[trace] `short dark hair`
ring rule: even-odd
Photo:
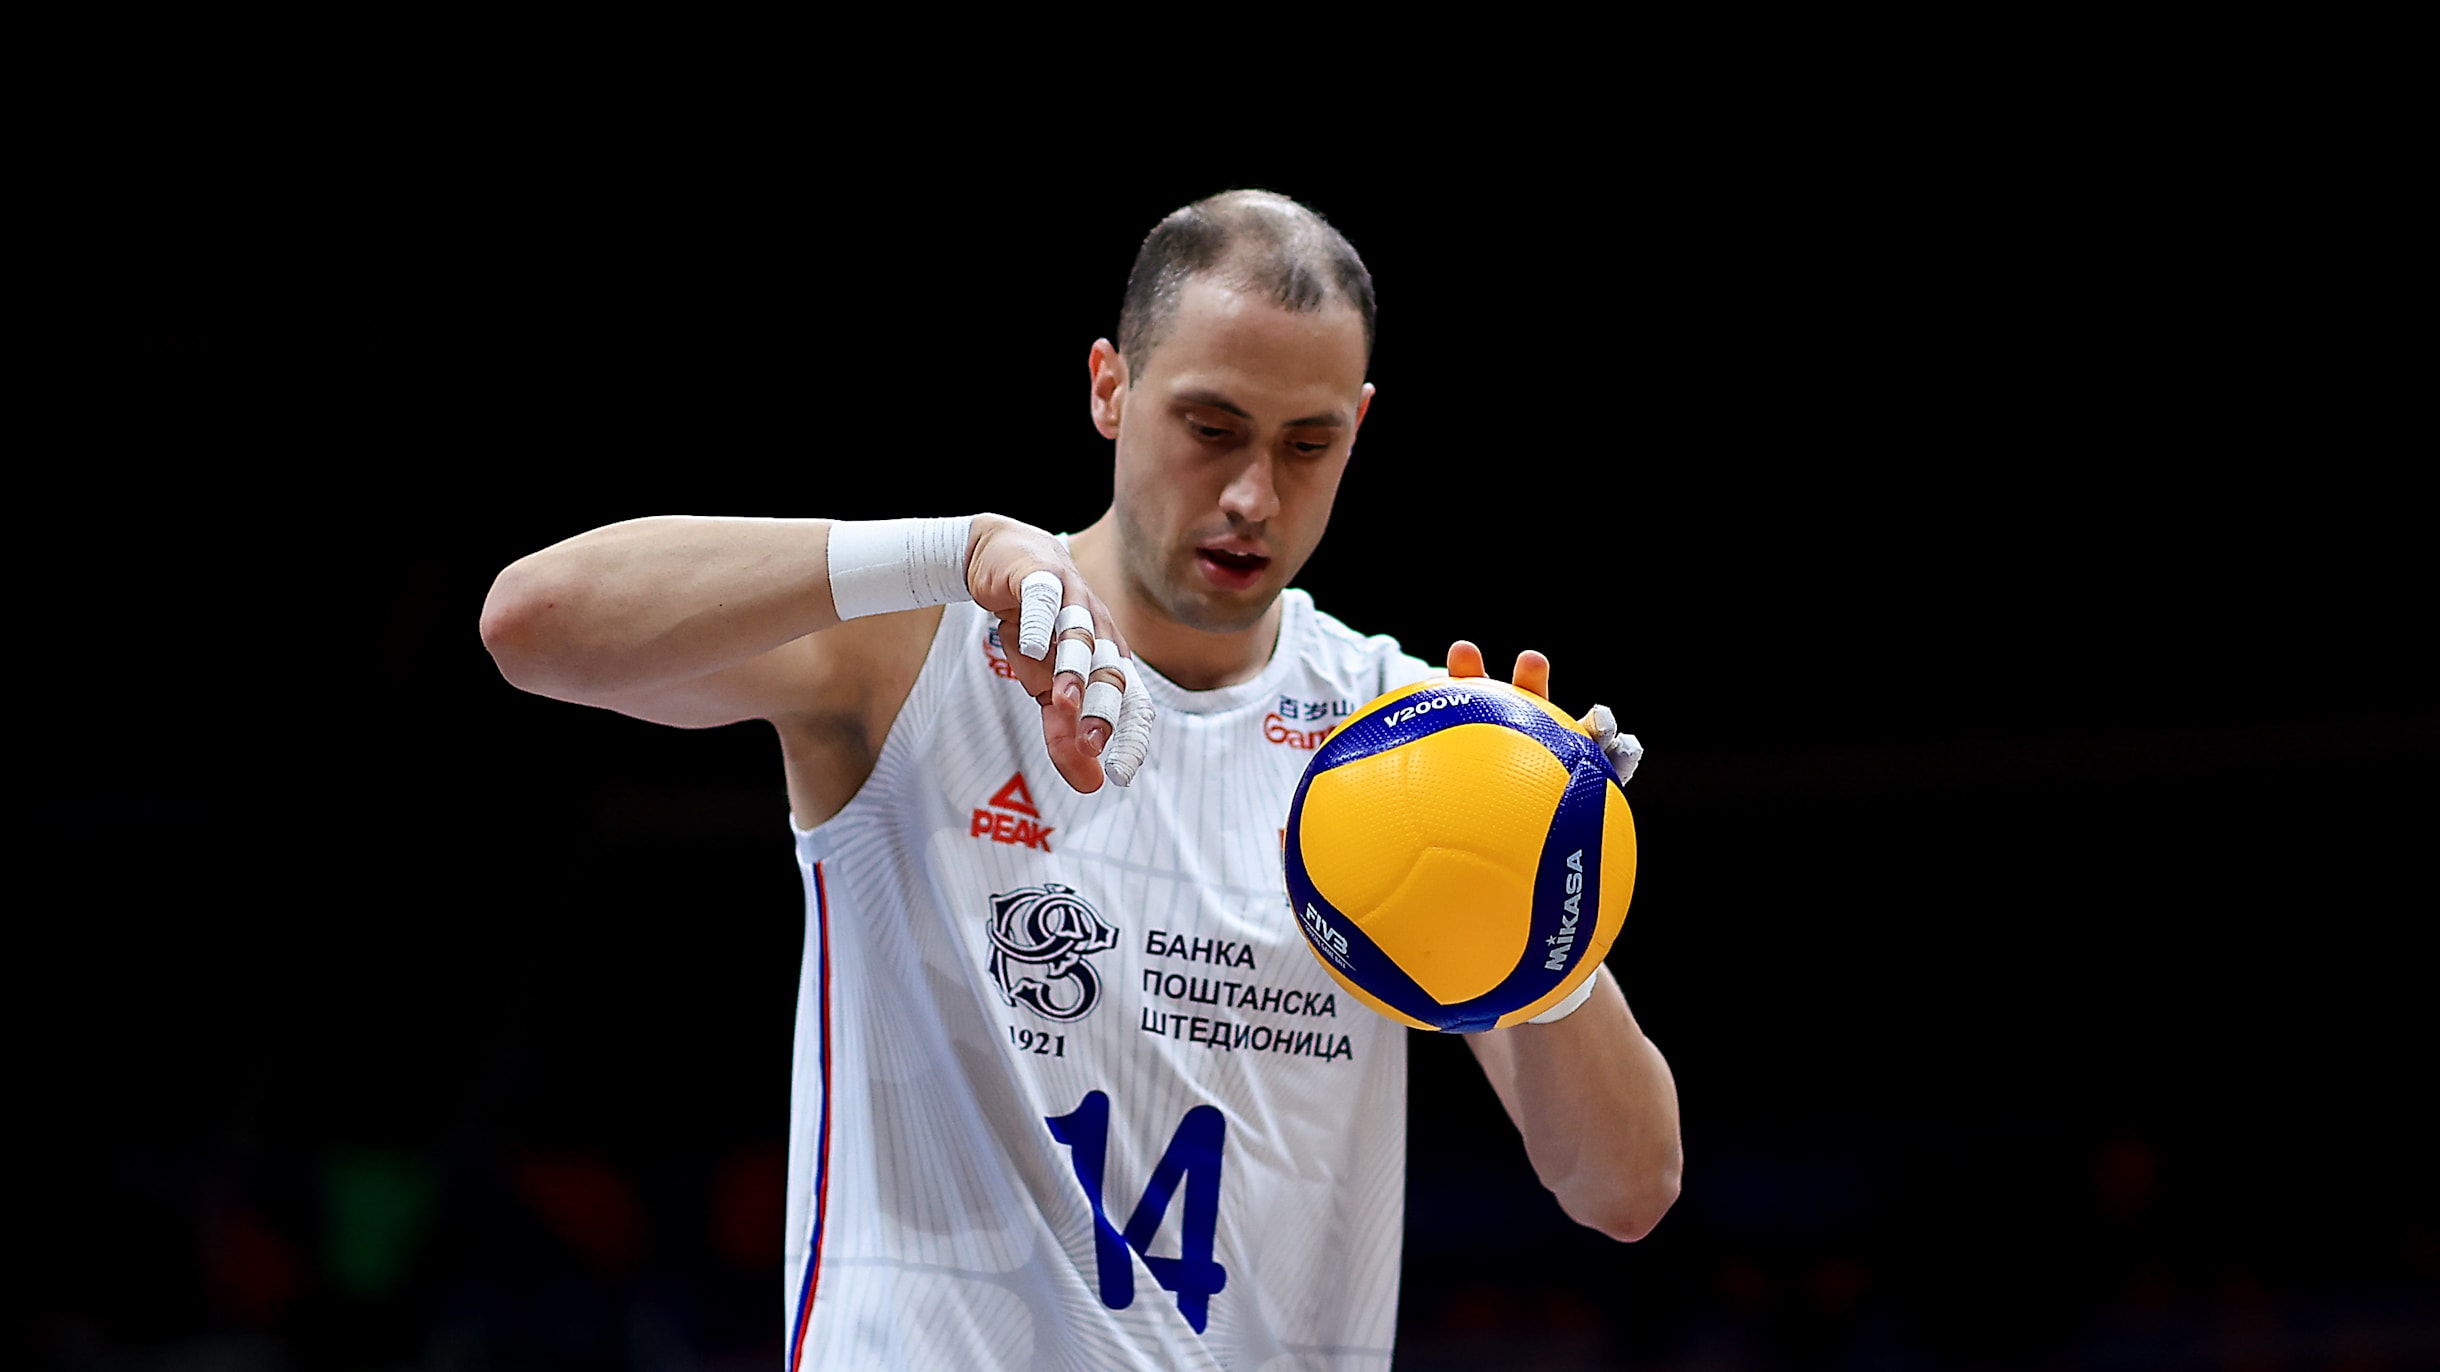
[[[1202,199],[1167,215],[1145,238],[1131,269],[1120,315],[1117,343],[1133,383],[1172,324],[1185,282],[1200,275],[1218,275],[1234,288],[1263,295],[1287,310],[1312,313],[1336,297],[1358,310],[1368,363],[1375,335],[1375,302],[1371,275],[1350,242],[1318,213],[1286,196],[1260,189],[1236,189]]]

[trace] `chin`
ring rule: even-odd
[[[1172,618],[1187,627],[1203,632],[1220,634],[1245,632],[1258,626],[1275,601],[1280,587],[1263,586],[1235,595],[1225,595],[1208,591],[1189,590],[1171,597],[1167,607]]]

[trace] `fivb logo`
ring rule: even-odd
[[[1017,772],[994,794],[985,808],[977,808],[972,812],[969,837],[989,837],[993,842],[1026,846],[1049,854],[1048,839],[1055,828],[1040,824],[1040,814],[1021,773]]]
[[[1335,961],[1343,966],[1350,965],[1350,948],[1345,935],[1331,926],[1313,904],[1309,903],[1304,907],[1300,917],[1316,942]]]

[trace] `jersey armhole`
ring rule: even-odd
[[[965,601],[945,605],[917,676],[892,721],[870,774],[842,807],[809,829],[797,827],[792,813],[788,822],[793,835],[801,839],[818,835],[880,803],[870,799],[904,768],[907,758],[929,741],[939,715],[938,700],[948,688],[948,674],[956,670],[956,653],[951,649],[952,639],[972,631],[972,604]]]

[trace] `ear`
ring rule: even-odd
[[[1375,393],[1375,387],[1369,382],[1363,386],[1356,415],[1349,435],[1351,448]]]
[[[1091,379],[1090,404],[1095,428],[1106,438],[1114,440],[1118,437],[1128,383],[1125,358],[1107,339],[1096,339],[1088,356]]]

